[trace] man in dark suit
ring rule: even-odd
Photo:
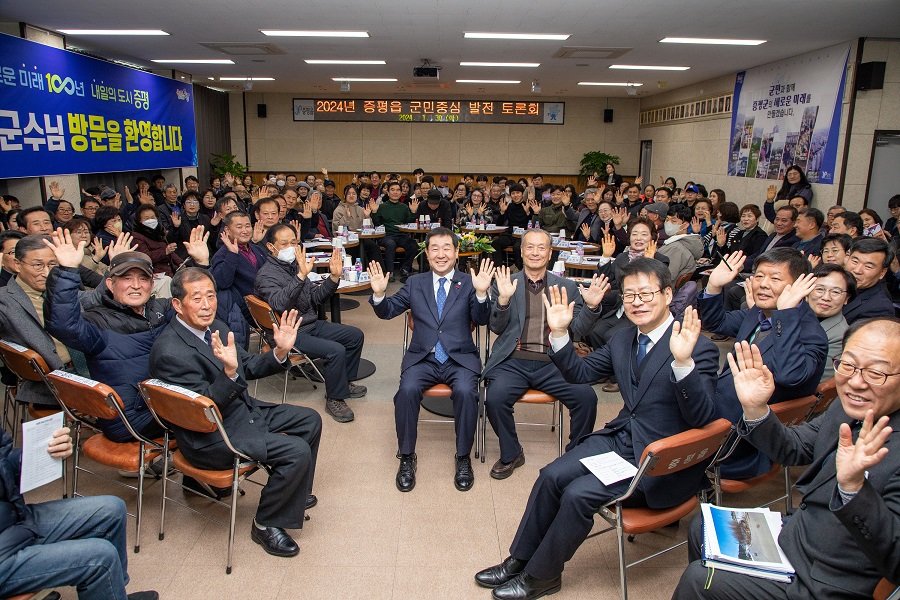
[[[389,274],[385,275],[376,260],[369,264],[373,296],[370,301],[379,319],[391,319],[410,310],[413,325],[411,341],[402,361],[399,387],[394,399],[400,465],[396,479],[397,488],[402,492],[411,491],[415,485],[417,422],[423,392],[435,384],[443,383],[451,388],[456,435],[455,473],[454,484],[459,491],[468,491],[475,481],[469,456],[474,439],[477,421],[478,380],[482,365],[477,348],[472,340],[472,324],[486,325],[491,308],[487,297],[494,271],[492,262],[487,259],[482,261],[480,270],[469,277],[455,269],[458,257],[458,238],[447,228],[432,229],[425,238],[426,254],[431,270],[410,277],[396,295],[385,297]]]
[[[857,238],[852,244],[844,266],[846,270],[852,274],[857,283],[857,296],[844,306],[843,312],[848,324],[852,324],[858,320],[882,316],[894,316],[893,304],[884,281],[889,266],[894,258],[894,251],[885,241],[875,238]]]
[[[568,303],[566,290],[553,288],[547,314],[553,360],[569,382],[582,383],[615,373],[620,383],[624,405],[618,416],[601,429],[578,440],[576,446],[542,470],[535,484],[506,561],[476,574],[478,584],[494,588],[493,597],[499,600],[530,600],[559,590],[564,563],[569,560],[590,532],[595,512],[607,502],[621,495],[628,488],[628,479],[606,486],[580,462],[584,458],[613,451],[636,466],[647,444],[692,428],[703,426],[715,419],[714,388],[719,353],[714,344],[700,334],[701,326],[694,309],[686,309],[683,323],[676,323],[669,309],[673,294],[671,276],[666,266],[653,259],[639,258],[623,268],[622,293],[626,314],[632,325],[616,333],[609,343],[582,360],[576,355],[567,330],[573,318],[574,303]],[[701,460],[695,467],[671,476],[644,479],[638,490],[637,502],[652,508],[675,506],[698,492],[704,479],[704,465]]]
[[[676,600],[759,598],[870,598],[880,578],[900,582],[900,547],[897,543],[897,506],[900,501],[900,436],[900,321],[894,318],[877,318],[856,323],[849,329],[843,353],[835,362],[835,380],[839,398],[824,414],[807,423],[787,428],[766,407],[776,385],[759,351],[744,342],[736,358],[728,356],[743,412],[738,432],[776,462],[790,466],[809,465],[795,485],[803,497],[798,509],[783,525],[778,542],[797,574],[789,584],[718,570],[712,575],[701,562],[701,535],[699,521],[691,529],[689,552],[690,563],[673,595]]]
[[[504,479],[525,462],[523,450],[517,439],[513,412],[515,403],[530,388],[549,394],[564,404],[570,411],[570,439],[567,450],[582,436],[593,430],[597,407],[597,399],[589,384],[573,385],[566,382],[557,368],[546,355],[549,345],[547,341],[547,324],[543,300],[551,286],[564,287],[575,303],[572,333],[579,338],[587,333],[600,315],[599,306],[608,285],[605,277],[594,278],[590,287],[579,291],[580,286],[572,281],[558,277],[546,270],[552,249],[550,234],[535,228],[523,234],[521,245],[524,269],[511,277],[508,268],[498,268],[491,294],[493,302],[489,324],[490,330],[498,335],[481,376],[487,380],[486,413],[499,439],[501,456],[491,469],[491,478]]]
[[[217,318],[225,322],[234,333],[239,345],[246,349],[249,341],[249,323],[253,321],[243,297],[253,293],[258,270],[266,261],[267,253],[259,245],[252,243],[253,230],[248,214],[235,210],[225,216],[222,222],[224,229],[220,236],[222,245],[213,256],[210,270],[217,284],[218,298]]]
[[[828,339],[814,312],[804,300],[815,286],[817,278],[809,273],[809,263],[799,251],[792,248],[776,248],[759,256],[753,267],[753,275],[745,282],[751,289],[754,306],[743,310],[725,311],[722,290],[743,268],[746,257],[740,252],[725,256],[710,275],[706,289],[697,302],[700,316],[709,331],[757,344],[766,363],[774,375],[776,388],[770,402],[775,403],[815,393],[827,359]],[[770,461],[747,444],[742,444],[723,465],[722,474],[729,479],[745,479],[764,473],[772,467]],[[719,376],[716,388],[716,399],[719,415],[734,423],[740,419],[740,404],[735,393],[731,369],[726,366]]]
[[[284,528],[302,528],[305,510],[316,503],[311,493],[321,430],[321,419],[313,409],[286,404],[276,405],[258,401],[247,394],[247,380],[263,377],[279,372],[290,364],[286,359],[295,342],[300,321],[296,310],[286,311],[274,332],[274,350],[262,355],[250,355],[237,345],[233,334],[223,322],[215,320],[217,304],[215,283],[208,271],[196,267],[179,270],[172,282],[172,306],[177,315],[155,341],[150,356],[150,376],[184,387],[213,400],[222,414],[225,429],[236,449],[267,466],[269,473],[251,529],[251,538],[267,552],[276,556],[295,556],[300,549]],[[193,465],[205,469],[229,469],[233,463],[233,456],[219,434],[196,433],[173,427],[179,448]]]

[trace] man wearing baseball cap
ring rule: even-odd
[[[641,216],[646,216],[656,226],[658,234],[657,242],[661,245],[664,240],[668,237],[665,232],[664,225],[666,219],[668,215],[669,205],[663,202],[655,202],[644,206],[641,210]]]

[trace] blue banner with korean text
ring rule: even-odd
[[[737,73],[735,82],[729,157],[727,175],[780,181],[790,166],[797,165],[812,183],[832,184],[834,180],[846,69],[849,52],[849,45],[839,45]]]
[[[197,153],[192,85],[14,37],[0,34],[0,178],[143,170],[197,166]]]

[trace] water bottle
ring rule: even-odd
[[[354,268],[357,274],[357,281],[359,281],[359,276],[362,272],[363,271],[363,267],[362,262],[360,257],[357,257],[355,263]]]
[[[579,242],[578,241],[576,248],[576,254],[579,258],[579,262],[583,261],[584,255],[584,247],[583,243]]]
[[[430,215],[427,215],[427,213],[424,217],[425,225],[425,229],[430,228],[431,222]]]

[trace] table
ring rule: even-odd
[[[613,259],[606,257],[600,257],[600,261],[595,260],[584,262],[573,262],[567,261],[564,263],[566,270],[579,271],[596,271],[598,266],[602,264],[606,264]],[[601,259],[606,258],[606,262]]]
[[[559,240],[557,237],[553,237],[554,242],[552,246],[552,250],[557,252],[562,251],[574,251],[576,246],[570,244],[575,244],[577,243],[570,240],[564,240],[571,245],[563,246],[559,246]],[[583,242],[582,245],[585,254],[595,254],[601,251],[600,245],[591,243]],[[521,233],[513,233],[512,236],[516,238],[520,238],[524,235]]]
[[[463,228],[463,231],[467,233],[474,233],[478,235],[494,236],[498,236],[506,233],[510,229],[506,226],[489,229],[469,228],[470,227]]]
[[[304,246],[307,250],[333,249],[333,245],[332,240],[313,240],[311,241],[303,242]],[[343,248],[354,248],[360,245],[358,241],[353,242],[345,241]]]
[[[385,232],[377,233],[376,232],[363,234],[360,230],[356,230],[359,240],[377,239],[381,239],[385,237]],[[360,256],[364,269],[368,269],[368,263],[365,251],[365,244],[359,242],[360,252]]]
[[[352,293],[370,290],[372,285],[367,281],[365,282],[353,282],[338,288],[331,297],[331,319],[333,323],[341,323],[341,312],[342,308],[340,294]],[[375,373],[376,369],[375,364],[366,359],[361,358],[359,365],[357,377],[353,380],[359,380],[370,376]]]
[[[397,226],[397,230],[401,233],[411,234],[418,243],[418,236],[424,237],[433,229],[430,227],[421,228],[417,226],[413,227],[403,226]],[[425,272],[425,253],[421,250],[418,254],[419,272]]]

